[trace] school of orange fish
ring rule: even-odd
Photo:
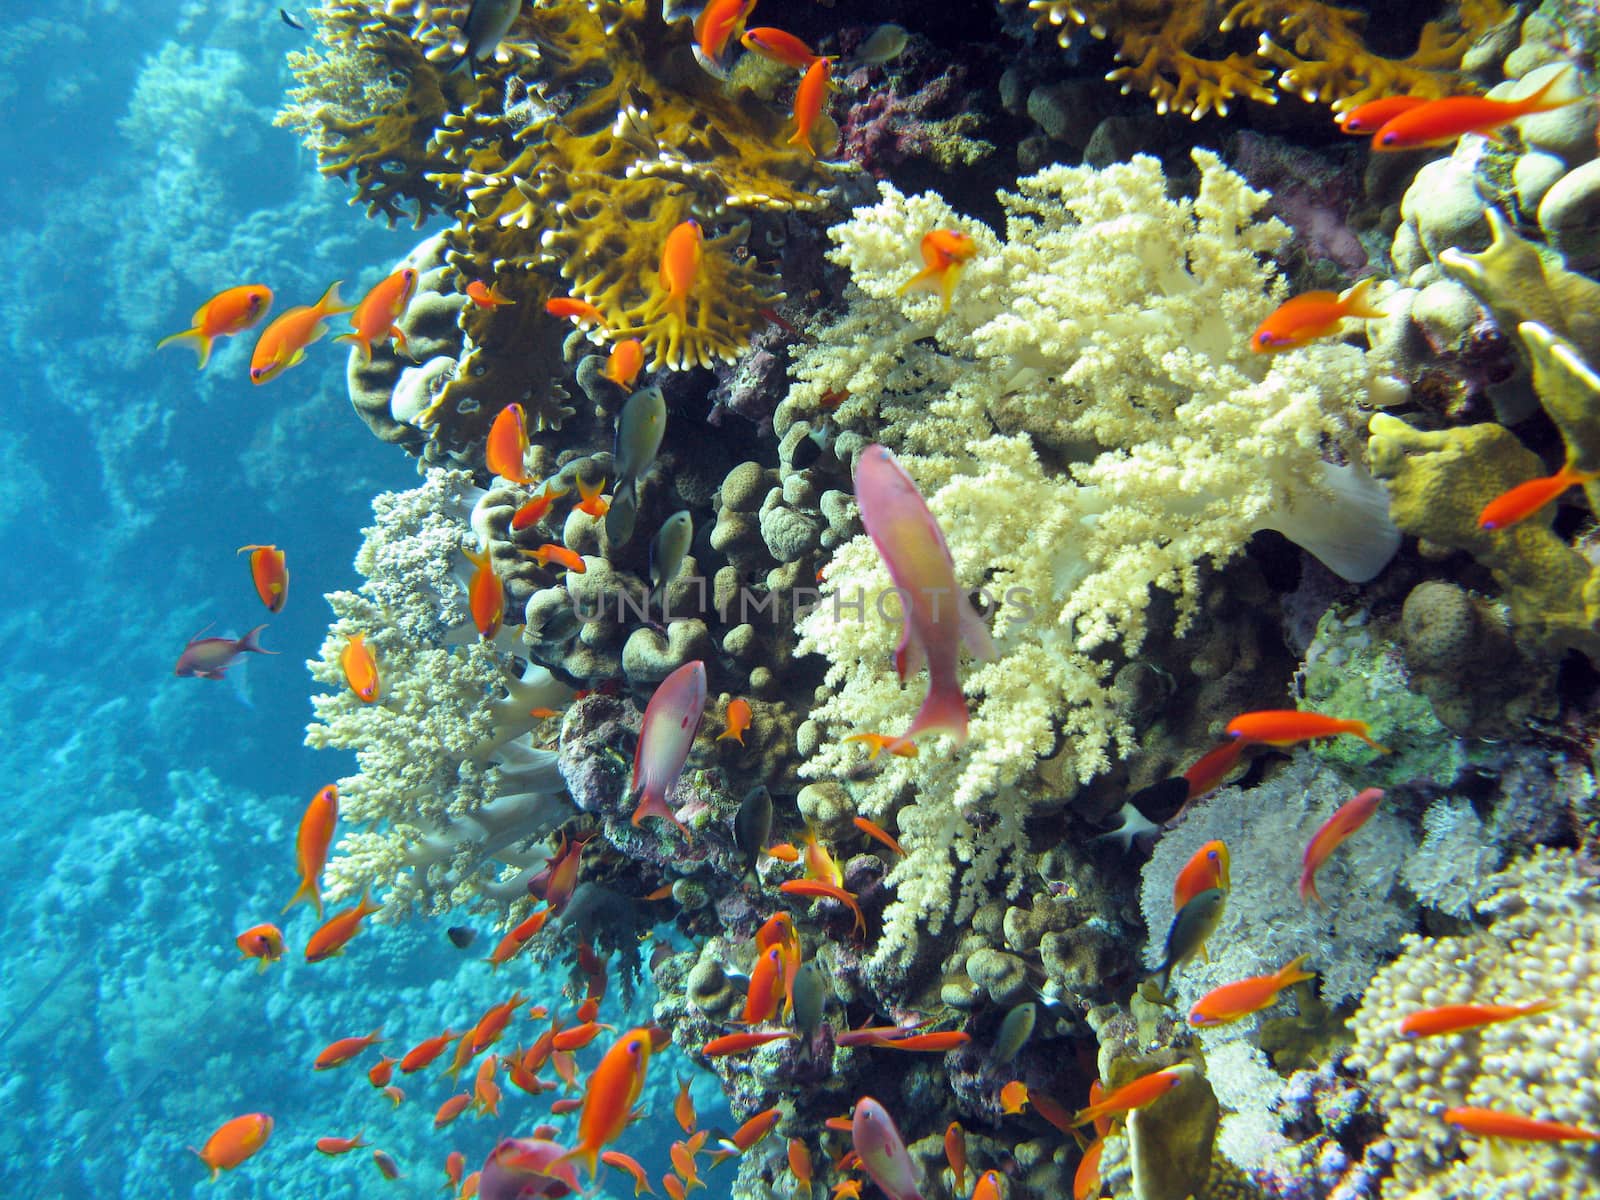
[[[458,1196],[560,1196],[581,1191],[577,1163],[595,1180],[603,1164],[628,1173],[639,1193],[654,1192],[641,1164],[614,1146],[636,1118],[650,1060],[668,1036],[658,1027],[632,1028],[613,1040],[581,1083],[577,1054],[615,1029],[596,1020],[606,992],[606,964],[584,945],[579,960],[589,985],[571,1025],[517,991],[460,1033],[448,1028],[370,1066],[367,1080],[397,1106],[407,1098],[393,1074],[414,1075],[440,1060],[453,1088],[476,1059],[471,1085],[440,1103],[433,1124],[441,1131],[468,1110],[498,1116],[502,1075],[529,1097],[566,1088],[549,1114],[579,1113],[576,1143],[560,1145],[556,1125],[539,1124],[528,1138],[504,1138],[476,1172],[455,1149],[445,1155],[445,1188]],[[927,663],[929,694],[903,734],[859,733],[871,756],[916,754],[915,738],[941,732],[958,748],[966,737],[966,708],[955,674],[960,645],[984,657],[988,635],[962,611],[919,611],[916,595],[959,594],[942,532],[889,452],[874,446],[862,455],[856,481],[863,522],[908,601],[898,665]],[[354,307],[342,302],[335,282],[314,305],[292,307],[264,328],[250,357],[250,383],[261,386],[301,362],[335,315],[349,313],[352,331],[338,336],[364,358],[390,338],[405,352],[399,321],[417,288],[417,272],[408,266],[383,279]],[[810,1031],[816,986],[792,917],[779,910],[760,929],[739,1028],[700,1047],[705,1058],[742,1054]],[[1465,133],[1490,135],[1523,116],[1587,99],[1559,93],[1560,77],[1524,100],[1385,98],[1342,113],[1338,125],[1382,151],[1446,145]],[[665,799],[688,758],[705,699],[704,665],[696,661],[663,680],[646,708],[634,765],[635,824],[652,815],[683,829]],[[1144,1075],[1107,1094],[1097,1081],[1076,1112],[1012,1080],[998,1095],[1006,1114],[1030,1106],[1083,1149],[1073,1191],[1078,1200],[1100,1195],[1099,1153],[1114,1122],[1183,1085],[1195,1068],[1184,1063]],[[756,0],[711,0],[694,25],[701,62],[719,64],[732,41],[799,72],[791,142],[816,153],[816,125],[828,102],[830,62],[781,29],[743,28]],[[891,1200],[921,1200],[919,1173],[888,1111],[868,1095],[825,1126],[848,1137],[848,1145],[830,1159],[834,1199],[861,1195],[861,1171]],[[1296,711],[1243,713],[1226,727],[1226,740],[1173,781],[1184,808],[1226,780],[1255,746],[1284,747],[1349,734],[1377,746],[1363,721]],[[1174,918],[1158,976],[1161,990],[1218,925],[1230,884],[1229,849],[1214,841],[1200,848],[1174,880]],[[1252,351],[1277,354],[1338,333],[1346,319],[1382,317],[1367,299],[1370,277],[1346,291],[1297,294],[1274,311],[1248,339]],[[704,1185],[699,1173],[752,1149],[773,1131],[781,1112],[774,1106],[712,1144],[681,1081],[672,1112],[683,1132],[660,1186],[675,1200]],[[514,959],[564,907],[580,877],[585,839],[563,838],[546,871],[529,886],[544,905],[506,933],[487,960],[496,969]],[[190,328],[160,342],[190,344],[206,367],[216,338],[245,333],[265,317],[274,299],[270,287],[249,283],[222,291],[197,309]],[[1302,954],[1272,974],[1231,982],[1197,999],[1187,1017],[1194,1027],[1218,1026],[1266,1009],[1293,985],[1314,978]],[[855,937],[867,938],[867,924],[829,849],[809,831],[802,847],[774,843],[764,853],[804,870],[778,890],[797,899],[837,901],[853,913]],[[320,880],[339,819],[339,790],[331,783],[312,797],[299,824],[294,852],[299,884],[284,909],[308,902],[323,916]],[[1536,1016],[1556,1002],[1538,997],[1427,1009],[1408,1014],[1395,1033],[1410,1038],[1458,1035],[1491,1023]],[[1600,1141],[1600,1132],[1484,1108],[1451,1108],[1441,1119],[1478,1136],[1539,1141]],[[1317,869],[1376,812],[1384,793],[1368,788],[1340,808],[1307,843],[1298,888],[1302,901],[1318,904]],[[660,281],[666,311],[684,322],[703,254],[701,227],[687,220],[670,231],[661,250]],[[921,240],[922,267],[900,289],[934,291],[948,311],[962,268],[977,252],[971,237],[937,228]],[[215,1177],[259,1152],[274,1130],[271,1116],[254,1112],[225,1121],[195,1152]],[[913,1024],[867,1026],[834,1034],[835,1044],[944,1054],[971,1040],[968,1033]],[[1570,486],[1595,478],[1568,465],[1555,475],[1518,485],[1483,509],[1480,525],[1500,530],[1527,518]],[[487,438],[484,463],[491,474],[529,486],[526,414],[515,404],[499,413]],[[182,650],[175,673],[218,680],[243,652],[263,653],[259,626],[238,638],[195,636]],[[474,568],[467,595],[473,622],[484,639],[494,636],[504,618],[505,594],[485,548],[463,550]],[[366,896],[327,918],[303,947],[308,963],[337,957],[379,905]],[[272,614],[283,610],[290,582],[285,553],[271,544],[244,545],[256,594]],[[359,633],[349,638],[340,659],[347,686],[363,703],[382,703],[381,666]],[[281,929],[262,922],[237,935],[237,948],[263,971],[287,952]],[[340,1069],[383,1042],[382,1029],[329,1043],[311,1068]],[[617,335],[604,374],[631,390],[644,364],[638,340]],[[399,1166],[359,1135],[319,1137],[314,1149],[331,1157],[369,1148],[377,1171],[393,1180]],[[964,1195],[968,1165],[963,1126],[950,1124],[943,1143],[954,1194]],[[1033,1004],[1008,1014],[996,1055],[1008,1062],[1033,1031]],[[566,493],[547,481],[512,517],[513,530],[537,524]],[[581,297],[560,297],[545,306],[553,318],[606,328],[604,315]],[[814,1177],[811,1140],[789,1138],[786,1163],[801,1189],[810,1194]],[[547,544],[527,553],[541,565],[582,573],[585,560],[563,544]],[[525,1020],[546,1024],[528,1047],[493,1053],[521,1009]],[[577,508],[597,518],[607,514],[606,481],[579,480]],[[743,740],[752,711],[741,697],[730,704],[721,738]],[[993,1168],[976,1176],[971,1200],[1002,1200],[1005,1176]],[[463,291],[479,307],[510,303],[493,283],[472,279]],[[855,826],[894,855],[905,854],[892,833],[859,816]],[[547,1065],[561,1082],[540,1078]]]

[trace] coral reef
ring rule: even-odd
[[[899,452],[949,536],[960,586],[984,589],[1000,657],[967,672],[973,740],[964,752],[894,760],[847,784],[858,810],[881,821],[895,812],[913,855],[889,876],[902,890],[879,955],[897,954],[912,939],[912,913],[936,931],[947,908],[964,921],[1006,855],[1020,851],[1021,815],[1047,795],[1069,794],[1131,749],[1131,730],[1107,686],[1119,657],[1136,654],[1156,612],[1181,632],[1198,613],[1200,562],[1225,563],[1258,529],[1278,528],[1356,579],[1375,573],[1398,543],[1381,514],[1383,493],[1357,469],[1329,465],[1323,455],[1356,452],[1355,405],[1376,384],[1377,368],[1355,347],[1323,344],[1268,361],[1249,353],[1242,335],[1281,292],[1260,259],[1284,241],[1281,223],[1251,220],[1265,198],[1201,150],[1198,196],[1174,200],[1154,159],[1105,169],[1050,168],[1000,196],[1009,218],[1005,241],[930,195],[907,198],[885,185],[882,201],[835,230],[833,258],[850,269],[849,310],[797,356],[795,385],[775,416],[788,476],[796,474],[794,450],[815,438],[844,466],[870,440]],[[899,727],[916,698],[887,672],[893,628],[875,603],[889,585],[875,549],[858,537],[828,563],[821,604],[802,622],[802,649],[824,653],[831,673],[800,739],[810,774],[859,774],[860,750],[837,741],[842,733]],[[935,299],[898,295],[918,236],[936,227],[967,230],[979,245],[946,316]],[[802,474],[829,488],[825,461]],[[822,397],[843,392],[849,397],[831,410]]]
[[[1400,958],[1375,976],[1351,1025],[1358,1041],[1349,1063],[1365,1072],[1395,1149],[1394,1178],[1383,1183],[1382,1196],[1421,1200],[1477,1194],[1516,1194],[1542,1200],[1583,1196],[1593,1189],[1586,1158],[1566,1147],[1472,1137],[1447,1126],[1438,1116],[1445,1106],[1481,1106],[1595,1127],[1600,1111],[1592,1086],[1600,1044],[1594,956],[1600,952],[1600,900],[1591,865],[1568,851],[1543,849],[1492,879],[1493,894],[1478,908],[1492,923],[1460,936],[1431,939],[1408,935]],[[1562,1001],[1550,1012],[1461,1034],[1418,1040],[1396,1037],[1395,1024],[1412,1010],[1451,1003],[1519,1002],[1545,995]]]
[[[1085,28],[1098,39],[1115,39],[1120,66],[1106,76],[1126,93],[1136,90],[1150,94],[1160,113],[1179,112],[1198,120],[1212,110],[1225,115],[1238,98],[1273,104],[1277,97],[1269,86],[1277,69],[1280,89],[1306,99],[1347,108],[1383,96],[1401,93],[1435,98],[1460,89],[1462,60],[1474,43],[1509,14],[1501,0],[1459,0],[1446,18],[1423,26],[1415,51],[1403,58],[1388,58],[1368,47],[1359,29],[1368,14],[1317,0],[1243,0],[1230,4],[1206,0],[1026,0],[1039,29],[1053,32],[1064,49]],[[1259,31],[1259,45],[1251,51],[1211,59],[1202,52],[1213,35]]]

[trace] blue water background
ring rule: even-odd
[[[555,1006],[554,983],[504,971],[498,979],[447,945],[443,920],[370,930],[342,958],[311,966],[290,957],[263,975],[239,960],[232,937],[277,913],[294,886],[293,833],[307,797],[354,767],[350,758],[301,746],[312,687],[303,662],[316,653],[329,617],[322,593],[359,584],[351,565],[373,493],[415,483],[413,463],[370,436],[345,399],[343,349],[319,343],[304,364],[262,388],[245,377],[252,335],[219,343],[204,374],[187,348],[153,349],[217,289],[248,280],[272,285],[276,310],[313,301],[335,277],[354,300],[424,234],[368,221],[290,132],[270,124],[291,80],[283,56],[308,38],[280,21],[275,4],[84,0],[10,22],[0,53],[0,232],[10,285],[0,292],[10,427],[0,445],[0,695],[8,835],[0,844],[0,1191],[49,1198],[437,1196],[446,1151],[460,1147],[475,1167],[498,1135],[529,1131],[545,1110],[507,1084],[503,1121],[463,1119],[442,1135],[431,1130],[432,1111],[453,1089],[432,1073],[399,1079],[411,1098],[396,1112],[364,1079],[365,1064],[314,1075],[309,1063],[326,1042],[385,1026],[394,1054],[451,1023],[457,1030],[518,985]],[[173,677],[173,661],[195,631],[240,632],[264,620],[270,657],[253,657],[225,683]],[[270,1111],[278,1124],[266,1150],[212,1187],[192,1153],[221,1121],[245,1111]],[[673,1051],[653,1068],[651,1119],[624,1141],[659,1177],[675,1130],[661,1098],[690,1065]],[[272,618],[255,598],[238,545],[267,541],[288,549],[293,582],[287,610]],[[329,1160],[311,1150],[316,1137],[357,1133],[397,1157],[408,1178],[387,1184],[364,1152]],[[304,905],[281,921],[293,947],[301,946],[316,922]],[[611,996],[602,1015],[617,1022],[647,1015]],[[716,1091],[702,1075],[695,1092],[707,1110]],[[700,1196],[727,1194],[727,1167]]]

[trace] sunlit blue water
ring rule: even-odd
[[[310,1062],[326,1042],[384,1026],[395,1053],[452,1022],[457,1029],[518,985],[538,996],[541,980],[489,972],[449,946],[439,922],[365,932],[344,958],[310,966],[291,957],[261,976],[237,957],[234,934],[277,913],[294,887],[293,830],[308,797],[354,767],[346,757],[302,748],[311,684],[305,669],[329,619],[321,593],[357,585],[351,565],[373,493],[415,481],[412,463],[370,437],[344,397],[343,353],[323,343],[303,366],[258,389],[245,376],[251,337],[221,343],[203,375],[186,348],[153,349],[217,289],[246,280],[270,283],[283,306],[312,302],[335,277],[356,297],[423,235],[367,222],[273,117],[288,81],[283,54],[304,40],[268,6],[234,0],[81,0],[11,24],[0,54],[0,228],[9,284],[0,295],[9,424],[0,446],[0,696],[8,835],[0,845],[0,1189],[15,1197],[298,1197],[435,1196],[448,1150],[461,1148],[475,1167],[499,1135],[528,1131],[545,1109],[509,1089],[500,1121],[466,1119],[436,1134],[431,1115],[451,1089],[431,1074],[403,1079],[409,1098],[397,1111],[365,1081],[364,1065],[316,1075]],[[253,658],[226,683],[173,677],[173,661],[195,631],[239,632],[266,619],[269,657]],[[222,1120],[248,1111],[270,1111],[277,1127],[265,1151],[212,1187],[192,1153]],[[257,601],[235,547],[262,541],[290,550],[291,596],[285,612],[271,618]],[[335,1161],[313,1152],[316,1137],[357,1133],[397,1158],[407,1178],[385,1183],[363,1151]],[[660,1105],[628,1145],[660,1177],[675,1128]],[[292,946],[303,944],[316,919],[304,906],[282,921]],[[663,1083],[691,1068],[673,1053],[658,1068]],[[639,1017],[611,998],[607,1018]]]

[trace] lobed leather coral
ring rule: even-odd
[[[1384,94],[1444,95],[1461,86],[1458,70],[1467,48],[1508,13],[1501,0],[1461,0],[1450,18],[1425,24],[1414,53],[1395,60],[1368,49],[1359,30],[1368,13],[1311,0],[1242,0],[1228,8],[1214,0],[1027,0],[1039,29],[1053,29],[1061,46],[1069,47],[1074,31],[1085,27],[1097,38],[1115,38],[1120,66],[1106,76],[1126,93],[1142,89],[1154,99],[1159,113],[1182,112],[1197,120],[1213,110],[1225,116],[1232,100],[1240,97],[1270,104],[1277,100],[1270,86],[1275,68],[1283,69],[1276,82],[1282,90],[1344,109]],[[1208,57],[1209,46],[1237,31],[1260,31],[1257,48]]]
[[[639,337],[653,369],[678,369],[736,358],[782,296],[774,270],[746,249],[753,221],[820,208],[832,168],[783,140],[786,115],[745,90],[732,90],[694,63],[687,26],[668,27],[648,0],[556,0],[524,7],[496,56],[453,73],[468,4],[428,6],[417,0],[335,0],[313,12],[328,52],[298,55],[291,61],[302,84],[280,120],[303,131],[328,173],[355,177],[360,198],[392,220],[404,198],[415,204],[417,221],[438,208],[455,211],[459,223],[447,233],[447,260],[459,291],[474,278],[494,283],[514,304],[461,310],[464,351],[454,375],[436,392],[422,422],[463,461],[507,403],[524,403],[532,429],[559,429],[571,411],[547,381],[561,371],[560,344],[569,329],[545,315],[543,305],[552,295],[579,295],[604,312],[612,337]],[[658,270],[668,231],[693,218],[707,234],[699,275],[682,318],[666,307]]]

